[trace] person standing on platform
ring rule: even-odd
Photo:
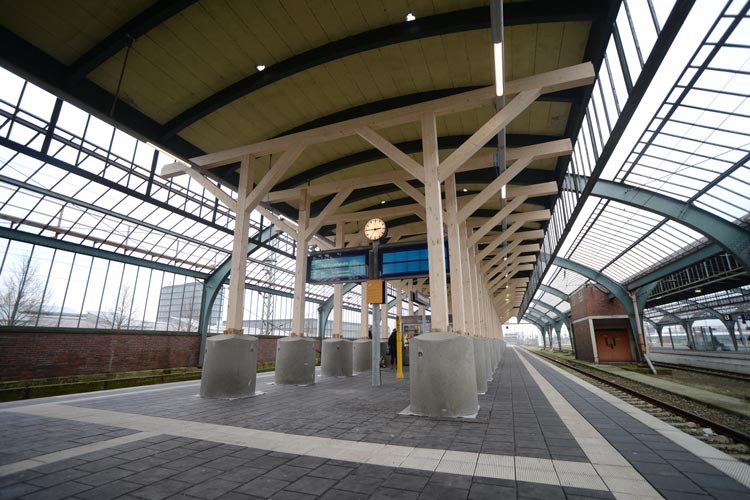
[[[397,330],[394,328],[388,339],[388,349],[391,363],[391,367],[395,367],[396,358],[397,356],[396,352],[397,344]]]
[[[368,328],[368,338],[371,339],[372,339],[372,328],[371,324]]]

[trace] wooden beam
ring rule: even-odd
[[[517,175],[532,162],[533,157],[526,157],[516,161],[480,192],[476,195],[461,208],[458,213],[458,217],[460,221],[465,221],[471,214],[477,210],[493,196],[495,195]]]
[[[497,255],[493,256],[491,260],[485,263],[480,263],[481,272],[485,274],[489,271],[489,269],[499,263],[501,259],[506,259],[516,248],[520,246],[522,240],[515,240],[501,250]]]
[[[439,170],[439,174],[441,181],[451,175],[467,160],[482,148],[491,138],[495,136],[541,95],[541,88],[525,90],[515,97],[489,120],[441,163]]]
[[[361,221],[365,221],[371,218],[376,217],[384,218],[389,217],[396,217],[408,215],[416,215],[423,219],[425,216],[425,209],[417,204],[411,204],[392,207],[356,212],[351,212],[335,214],[328,218],[328,223]]]
[[[467,242],[468,245],[474,245],[484,236],[495,227],[504,219],[508,217],[513,211],[526,201],[526,196],[521,196],[513,199],[494,216],[489,219],[478,229],[472,233]]]
[[[421,116],[421,122],[425,188],[427,240],[429,268],[431,307],[431,330],[437,332],[447,332],[449,324],[447,290],[447,282],[445,264],[444,232],[441,183],[438,176],[439,154],[437,143],[437,133],[436,118],[433,113],[426,113]]]
[[[305,313],[306,277],[307,256],[308,250],[305,235],[309,220],[308,216],[310,207],[310,200],[305,189],[301,193],[299,205],[299,214],[298,229],[296,243],[296,251],[292,321],[291,336],[304,336]]]
[[[305,238],[308,240],[325,224],[332,213],[340,207],[353,190],[353,188],[349,187],[344,189],[334,196],[334,197],[326,206],[317,217],[311,220],[309,226],[306,230]],[[343,227],[344,221],[340,221],[336,224]],[[339,246],[338,241],[336,242],[337,248],[343,248],[343,246]]]
[[[249,228],[249,212],[241,210],[235,214],[235,224],[233,240],[228,300],[227,324],[225,333],[236,334],[242,334],[243,322],[243,309],[246,274]],[[242,159],[240,170],[240,177],[238,189],[238,206],[244,206],[245,197],[252,191],[254,168],[254,157],[248,156]]]
[[[164,166],[177,171],[187,173],[190,177],[201,185],[205,189],[211,193],[232,211],[236,213],[237,207],[235,199],[222,190],[209,179],[191,167],[182,162],[175,162]]]
[[[539,229],[540,230],[519,231],[515,233],[508,238],[508,241],[514,241],[518,239],[523,240],[533,240],[542,239],[545,234],[543,230]],[[491,236],[486,236],[480,240],[479,244],[487,244],[493,242],[497,235],[489,235]]]
[[[493,240],[490,244],[480,251],[478,252],[477,257],[478,261],[480,262],[492,252],[496,248],[505,241],[523,225],[523,222],[519,221],[514,223]]]
[[[379,150],[395,163],[406,171],[415,178],[423,182],[424,178],[423,166],[418,163],[408,155],[400,150],[389,141],[373,130],[368,127],[363,127],[356,130],[357,134],[368,142],[374,147]]]
[[[297,159],[305,148],[305,144],[296,144],[289,147],[274,164],[271,168],[263,177],[252,192],[247,198],[245,205],[245,209],[249,211],[253,210],[264,198],[278,181]]]
[[[407,181],[403,180],[394,180],[393,184],[400,188],[404,192],[417,202],[417,203],[423,207],[425,206],[425,198],[423,194],[417,189],[410,185]]]
[[[286,150],[295,145],[310,145],[353,135],[355,130],[364,127],[379,129],[416,121],[425,113],[432,113],[436,115],[459,112],[479,107],[494,102],[496,96],[494,86],[484,88],[413,105],[360,117],[313,129],[197,157],[191,159],[194,163],[205,168],[211,168],[231,163],[246,155],[262,156]],[[505,85],[505,96],[510,97],[531,88],[543,94],[573,88],[592,83],[596,77],[593,66],[590,62],[576,65],[508,82]]]

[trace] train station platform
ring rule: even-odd
[[[427,418],[401,415],[410,402],[408,377],[399,381],[392,370],[383,370],[383,386],[371,387],[369,374],[348,378],[324,378],[307,387],[273,385],[273,374],[258,374],[258,396],[234,401],[199,399],[197,381],[1,404],[0,411],[0,498],[47,499],[241,499],[264,498],[295,499],[417,498],[438,499],[536,498],[540,499],[607,498],[750,499],[750,467],[576,378],[521,349],[509,348],[480,402],[480,411],[474,419]]]

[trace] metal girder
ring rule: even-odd
[[[329,297],[329,298],[322,302],[318,309],[318,334],[320,339],[322,340],[324,335],[326,325],[331,311],[332,311],[334,304],[334,295]],[[342,288],[342,297],[359,284],[360,283],[345,283]]]
[[[231,269],[231,255],[209,276],[204,280],[199,323],[199,331],[201,335],[201,342],[199,354],[199,366],[202,366],[206,340],[208,331],[208,322],[211,310],[217,295],[222,285],[229,276]],[[247,256],[249,256],[278,235],[275,227],[271,224],[260,231],[249,240]]]
[[[118,28],[71,64],[68,69],[66,78],[70,84],[74,84],[125,47],[133,40],[143,35],[163,22],[196,2],[198,0],[159,0]]]
[[[543,322],[549,326],[553,326],[554,320],[541,311],[536,309],[532,305],[527,312],[527,313],[539,321]]]
[[[626,287],[629,290],[634,290],[640,288],[644,285],[658,281],[674,273],[704,260],[723,251],[719,244],[711,244],[688,255],[670,263],[627,284]]]
[[[608,290],[622,303],[628,314],[633,314],[633,308],[630,297],[626,289],[610,278],[603,274],[589,267],[568,259],[560,257],[556,257],[552,264],[575,272],[602,285]]]
[[[637,109],[640,103],[684,23],[694,4],[694,0],[677,0],[655,43],[627,100],[592,171],[592,179],[598,180]],[[537,281],[532,281],[527,289],[519,312],[523,312],[535,294],[537,289],[535,285],[541,283],[558,253],[563,241],[574,225],[593,187],[593,183],[589,183],[580,193],[578,201],[564,225],[562,235],[545,262],[540,259],[537,265],[542,270],[537,273]],[[607,22],[600,26],[600,34],[604,39],[602,52],[596,55],[588,54],[585,59],[595,61],[595,69],[598,73],[604,54],[621,2],[610,3],[611,9],[608,14]],[[575,124],[575,132],[581,127],[585,110],[591,96],[590,92],[583,103],[572,109],[569,125]],[[563,184],[568,161],[559,158],[556,170],[561,176],[559,184]],[[572,131],[566,129],[567,136]]]
[[[561,299],[567,301],[569,300],[569,295],[555,288],[543,284],[538,288],[541,290],[556,296]]]
[[[591,194],[596,196],[615,201],[652,212],[676,221],[710,238],[734,256],[749,273],[750,271],[750,232],[737,225],[707,211],[658,192],[635,186],[600,179],[594,184]],[[589,178],[581,176],[567,176],[566,180],[577,184],[579,189],[588,184]]]
[[[5,138],[0,137],[0,146],[4,147],[51,165],[73,174],[144,202],[169,211],[211,228],[228,234],[232,234],[231,230],[226,227],[216,224],[197,215],[164,202],[122,185],[105,177],[70,164],[57,158]],[[98,159],[105,161],[106,157]]]
[[[536,300],[532,300],[532,303],[541,306],[554,313],[560,318],[560,321],[564,323],[570,331],[570,322],[566,314],[562,312],[556,308],[539,300],[534,299]]]
[[[677,324],[683,324],[686,320],[662,308],[658,307],[651,307],[653,308],[648,308],[659,312],[662,313],[662,317],[667,317],[671,318],[677,322]],[[662,324],[670,324],[668,323],[664,323],[660,321],[659,323]]]
[[[27,42],[4,27],[0,25],[0,64],[37,85],[104,120],[122,130],[136,135],[172,151],[180,156],[188,158],[205,154],[204,151],[178,136],[173,137],[165,141],[161,140],[161,124],[126,102],[119,101],[112,116],[110,116],[114,95],[87,79],[80,80],[76,85],[68,85],[66,76],[69,68],[53,57]]]
[[[182,275],[192,277],[198,279],[206,279],[210,274],[190,270],[170,265],[126,255],[106,250],[72,243],[57,239],[21,231],[4,228],[0,228],[0,238],[28,243],[31,244],[80,254],[147,268]]]
[[[463,10],[438,14],[378,28],[319,46],[268,67],[263,71],[256,72],[224,88],[179,114],[164,125],[162,132],[162,138],[169,138],[209,114],[238,99],[283,79],[323,64],[366,51],[373,50],[387,46],[430,37],[490,28],[490,14],[487,6]],[[594,20],[601,8],[599,3],[591,0],[563,2],[551,1],[510,4],[505,8],[505,26],[517,24],[533,24],[565,20]]]

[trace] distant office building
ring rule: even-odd
[[[201,307],[203,285],[200,281],[181,285],[174,285],[162,287],[157,310],[157,323],[164,324],[180,324],[180,330],[197,330]],[[211,310],[211,325],[220,325],[224,299],[223,290],[220,290]]]

